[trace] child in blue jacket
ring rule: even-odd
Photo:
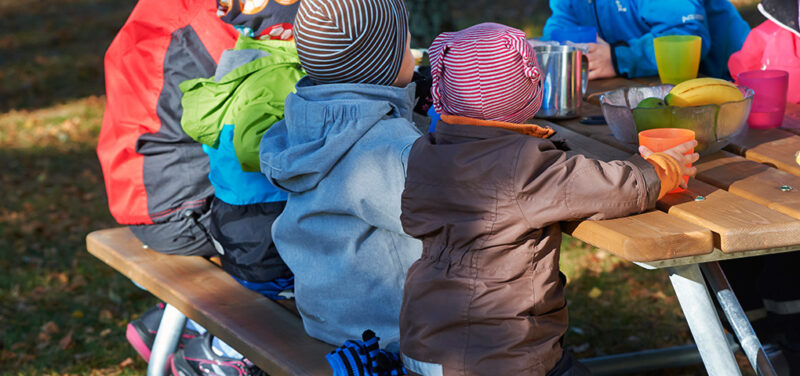
[[[594,26],[598,32],[598,43],[592,44],[589,50],[589,79],[603,78],[617,76],[630,77],[655,76],[657,71],[653,42],[654,37],[679,34],[700,36],[702,40],[700,72],[711,77],[728,78],[727,62],[730,55],[740,49],[751,29],[728,0],[674,0],[668,1],[644,0],[550,0],[551,16],[546,22],[543,32],[543,39],[548,40],[554,30],[578,26]]]
[[[285,119],[275,124],[262,138],[260,148],[261,169],[274,185],[288,192],[287,205],[273,225],[273,237],[278,251],[295,275],[295,298],[306,332],[313,337],[335,345],[360,336],[370,328],[388,348],[396,347],[399,340],[398,319],[406,270],[421,255],[422,243],[405,234],[400,222],[401,206],[400,200],[405,180],[405,167],[411,145],[421,134],[411,121],[414,104],[415,85],[411,83],[415,64],[409,46],[406,9],[402,0],[303,0],[295,24],[295,39],[300,63],[308,75],[297,83],[296,92],[286,97]]]

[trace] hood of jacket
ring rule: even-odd
[[[415,83],[402,88],[390,86],[362,84],[332,84],[316,85],[306,76],[298,82],[295,93],[288,96],[285,105],[285,119],[275,124],[262,138],[260,146],[262,172],[268,176],[274,185],[290,192],[298,193],[313,189],[352,146],[375,126],[405,126],[411,120],[414,101]],[[403,122],[385,121],[402,118]]]

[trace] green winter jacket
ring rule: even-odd
[[[218,146],[220,133],[224,125],[234,125],[233,146],[243,171],[254,172],[260,171],[259,154],[259,145],[262,135],[276,122],[284,118],[284,100],[288,94],[295,91],[295,83],[306,74],[301,69],[294,41],[258,40],[241,36],[232,51],[240,56],[249,56],[250,58],[235,58],[226,60],[235,63],[239,59],[244,64],[229,67],[230,71],[219,77],[203,78],[184,81],[180,86],[183,96],[184,112],[181,119],[182,129],[194,140],[214,148]],[[221,59],[218,76],[223,64]]]

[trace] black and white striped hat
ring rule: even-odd
[[[342,83],[362,83],[384,85],[391,85],[397,77],[403,61],[407,35],[407,15],[404,0],[305,0],[301,2],[295,22],[294,31],[298,54],[302,66],[316,84]]]

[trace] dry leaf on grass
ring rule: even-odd
[[[59,342],[59,346],[61,350],[65,350],[70,347],[73,343],[72,336],[74,331],[70,330],[67,334],[67,335],[62,338]]]
[[[104,321],[108,321],[112,319],[113,317],[112,313],[107,309],[103,309],[99,312],[98,316],[99,320]]]
[[[49,321],[44,324],[43,324],[41,328],[41,332],[47,334],[54,334],[59,332],[60,330],[58,326],[55,322],[51,321]]]
[[[128,357],[120,363],[119,362],[119,367],[123,368],[126,367],[133,365],[134,361],[131,357]]]

